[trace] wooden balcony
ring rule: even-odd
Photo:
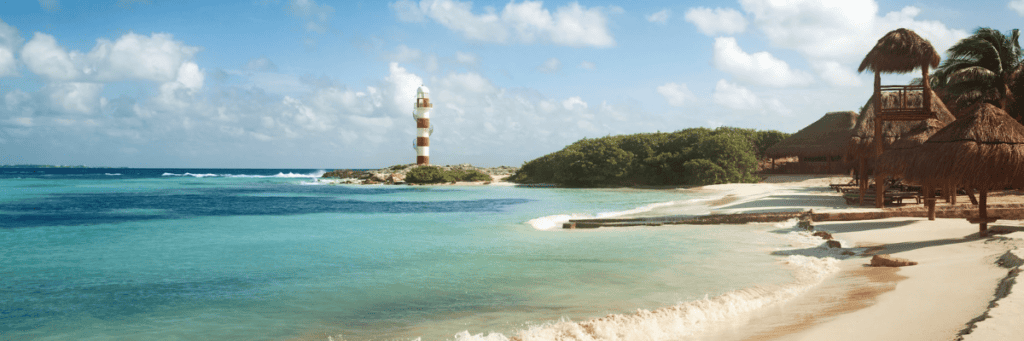
[[[879,92],[881,96],[881,108],[878,113],[878,117],[884,121],[917,121],[936,117],[936,113],[931,110],[930,95],[925,93],[925,87],[922,85],[888,85],[884,86],[880,86]]]

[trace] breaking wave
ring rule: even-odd
[[[754,287],[732,291],[719,296],[677,304],[652,310],[639,309],[633,314],[611,314],[603,317],[577,322],[566,319],[533,326],[518,332],[516,339],[526,341],[539,340],[579,340],[583,341],[598,340],[673,340],[700,335],[722,324],[744,319],[756,310],[794,298],[821,282],[829,275],[839,270],[837,259],[790,255],[782,261],[794,268],[796,282],[776,287]],[[474,334],[464,331],[455,335],[455,339],[461,341],[500,341],[511,340],[508,336],[498,333]]]
[[[179,174],[167,172],[163,173],[162,176],[167,177],[193,177],[198,178],[213,177],[236,178],[320,178],[326,171],[324,170],[319,170],[315,172],[307,174],[288,172],[289,173],[280,172],[274,175],[261,175],[239,174],[216,174],[212,173],[196,174],[187,172]]]

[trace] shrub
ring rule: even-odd
[[[407,174],[405,181],[408,183],[415,183],[422,184],[452,182],[456,180],[452,178],[441,169],[433,166],[420,166],[410,170]]]
[[[685,171],[685,179],[686,183],[694,185],[706,185],[722,183],[727,175],[726,170],[711,161],[704,159],[692,159],[683,164],[683,168]]]

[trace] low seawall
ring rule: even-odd
[[[865,210],[850,212],[837,211],[833,212],[822,212],[804,211],[757,213],[716,214],[697,216],[676,216],[610,219],[574,219],[562,225],[564,229],[584,228],[597,228],[605,226],[657,226],[671,224],[702,225],[719,224],[743,224],[755,222],[761,223],[770,222],[779,222],[798,217],[809,216],[814,221],[848,221],[881,219],[895,217],[927,217],[929,211],[923,206],[913,206]],[[962,204],[950,206],[936,206],[936,218],[976,218],[978,214],[978,206],[970,204]],[[988,205],[988,216],[1003,219],[1019,220],[1024,219],[1024,204],[1003,204],[1001,205]]]

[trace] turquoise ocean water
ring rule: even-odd
[[[314,180],[318,170],[88,169],[0,169],[0,340],[299,340],[312,339],[356,340],[537,339],[584,339],[598,335],[622,335],[621,339],[687,339],[698,320],[728,313],[712,301],[723,294],[755,307],[795,281],[793,265],[769,253],[792,243],[770,226],[673,226],[563,230],[558,223],[569,215],[594,216],[640,211],[662,202],[693,202],[693,213],[703,213],[702,200],[715,196],[681,191],[522,188],[510,186],[391,186],[325,185]],[[623,317],[605,330],[577,337],[578,323],[609,315]],[[675,322],[663,326],[636,313],[638,309],[660,312],[676,309]]]

